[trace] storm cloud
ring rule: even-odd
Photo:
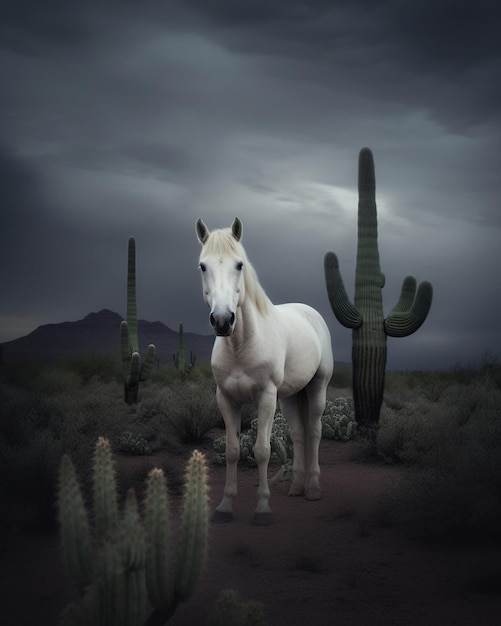
[[[103,307],[125,314],[127,236],[136,236],[138,255],[138,313],[143,318],[200,333],[210,332],[200,290],[194,222],[200,215],[210,228],[229,226],[235,215],[244,223],[243,244],[273,302],[304,301],[319,309],[331,326],[335,359],[350,361],[351,333],[338,324],[329,307],[323,276],[323,256],[329,249],[337,253],[347,291],[353,295],[357,232],[357,164],[359,148],[370,146],[375,156],[381,266],[387,277],[383,297],[387,313],[397,301],[402,281],[407,274],[433,282],[434,302],[424,326],[412,337],[389,341],[390,368],[439,368],[480,358],[487,351],[499,354],[501,293],[496,275],[501,260],[500,243],[499,178],[501,48],[498,27],[501,10],[493,2],[450,2],[290,1],[244,2],[180,1],[111,2],[50,0],[42,4],[32,1],[3,2],[0,23],[0,145],[1,267],[0,342],[26,334],[40,324],[78,319]]]

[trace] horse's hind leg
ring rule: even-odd
[[[301,409],[300,402],[304,402],[305,398],[300,398],[299,394],[280,399],[280,405],[283,413],[288,423],[290,433],[294,448],[293,461],[293,479],[288,494],[290,496],[300,496],[304,494],[305,490],[305,433],[303,421],[301,417]]]
[[[237,493],[237,467],[240,451],[240,447],[239,434],[241,421],[240,414],[240,408],[233,404],[218,388],[216,394],[218,405],[224,418],[226,433],[226,478],[223,497],[215,511],[212,520],[215,522],[227,522],[233,520],[233,500]]]

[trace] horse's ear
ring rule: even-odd
[[[238,241],[241,239],[243,228],[241,220],[237,217],[235,217],[234,221],[231,228],[233,237]]]
[[[207,240],[209,236],[210,232],[205,224],[200,217],[196,222],[196,230],[197,236],[201,244],[204,244]]]

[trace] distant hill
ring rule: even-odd
[[[26,336],[1,344],[4,362],[51,362],[63,358],[83,354],[111,354],[119,358],[120,342],[120,324],[123,318],[118,314],[106,309],[91,314],[79,321],[42,325]],[[178,332],[172,330],[163,323],[138,320],[138,330],[140,353],[144,355],[147,345],[151,343],[155,344],[161,364],[172,363],[172,356],[178,349]],[[185,353],[188,360],[192,350],[198,361],[209,360],[214,340],[214,335],[201,335],[184,332]]]

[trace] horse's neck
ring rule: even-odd
[[[237,310],[237,321],[233,335],[231,337],[234,341],[235,347],[243,345],[251,345],[260,338],[260,341],[268,326],[268,323],[258,311],[255,305],[252,301],[245,299],[243,303]],[[273,305],[270,300],[269,305],[269,310],[266,317],[273,315]]]

